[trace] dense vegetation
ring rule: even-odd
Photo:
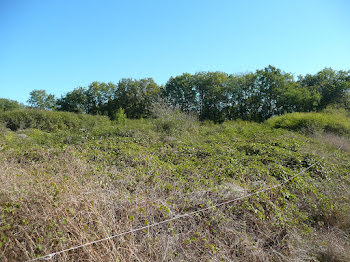
[[[0,98],[0,112],[9,111],[17,109],[21,109],[23,106],[21,105],[16,101],[8,99]]]
[[[308,113],[293,113],[272,117],[266,122],[276,128],[282,128],[290,130],[301,131],[308,133],[323,132],[330,132],[339,135],[350,137],[350,122],[348,116],[350,115],[346,111],[334,110],[326,110],[321,113],[312,112]]]
[[[26,260],[122,232],[225,201],[278,184],[308,168],[308,170],[284,186],[214,209],[152,228],[54,256],[53,261],[270,261],[350,261],[350,163],[349,118],[342,112],[332,119],[329,112],[321,113],[289,114],[271,119],[264,124],[238,120],[216,125],[207,121],[198,122],[194,116],[171,110],[162,104],[152,106],[153,119],[126,119],[123,110],[118,111],[113,122],[104,117],[72,113],[28,109],[2,112],[0,118],[0,261]]]
[[[32,128],[39,129],[45,131],[52,131],[81,128],[91,128],[98,125],[102,126],[110,123],[108,118],[104,116],[94,116],[86,114],[68,114],[64,112],[54,112],[35,109],[19,109],[21,110],[16,110],[4,112],[0,114],[0,122],[5,125],[5,127],[13,131],[20,129],[25,129]]]
[[[327,68],[314,75],[300,76],[296,79],[290,74],[271,66],[253,73],[234,75],[218,72],[203,72],[172,77],[161,87],[151,79],[122,79],[118,84],[94,82],[87,87],[79,87],[57,99],[43,90],[32,90],[27,107],[12,100],[0,98],[0,261],[23,261],[113,235],[237,198],[271,187],[272,189],[229,204],[151,228],[56,255],[54,261],[295,261],[350,261],[350,71],[337,71]]]
[[[337,71],[327,68],[313,75],[300,76],[296,79],[292,74],[284,72],[272,66],[268,66],[262,70],[258,70],[254,73],[240,74],[229,74],[221,72],[202,72],[194,74],[185,73],[179,76],[171,77],[164,86],[159,86],[150,78],[137,80],[131,79],[122,79],[118,84],[94,82],[86,88],[82,87],[77,88],[58,99],[44,90],[33,90],[30,95],[29,104],[35,108],[101,115],[108,115],[112,120],[120,107],[124,110],[128,118],[143,118],[151,116],[151,105],[156,101],[165,100],[173,106],[185,112],[190,112],[198,116],[199,120],[211,120],[218,122],[235,119],[250,120],[261,122],[273,116],[280,115],[285,113],[319,111],[331,105],[336,105],[350,109],[350,71]]]

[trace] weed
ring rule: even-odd
[[[161,221],[168,218],[242,196],[280,183],[298,174],[306,168],[311,167],[306,172],[296,177],[288,184],[237,202],[152,228],[55,256],[56,261],[173,261],[258,261],[325,260],[344,261],[348,258],[349,240],[350,167],[348,150],[336,150],[347,137],[328,138],[328,134],[310,136],[283,129],[277,129],[268,124],[262,124],[239,121],[228,121],[222,124],[200,123],[189,116],[166,108],[158,111],[155,119],[127,120],[124,125],[101,117],[62,113],[29,110],[24,117],[19,111],[9,115],[0,114],[3,123],[18,123],[19,128],[12,131],[4,128],[0,135],[0,261],[26,260],[36,257]],[[48,126],[44,123],[46,118],[57,126]]]

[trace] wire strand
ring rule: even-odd
[[[251,197],[273,189],[281,187],[293,180],[295,178],[303,174],[314,166],[322,161],[324,158],[323,156],[322,158],[306,168],[297,174],[274,186],[268,187],[246,195],[222,202],[222,203],[217,204],[190,212],[174,216],[174,217],[155,223],[148,225],[140,227],[114,235],[83,244],[79,245],[66,249],[65,249],[45,255],[31,260],[27,260],[27,262],[42,260],[51,260],[55,256],[67,252],[98,243],[109,240],[129,234],[154,227],[171,222],[172,221],[180,219],[185,217],[189,217],[199,213],[218,208],[219,207]],[[337,153],[342,147],[341,145],[336,151]],[[332,155],[336,153],[334,152]]]

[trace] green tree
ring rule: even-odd
[[[51,94],[47,94],[45,90],[34,90],[30,92],[30,97],[27,102],[28,102],[31,107],[36,108],[50,110],[55,109],[56,105],[56,101],[55,96]]]
[[[170,78],[162,90],[162,97],[166,99],[171,105],[180,109],[185,112],[198,112],[198,108],[197,93],[196,87],[194,83],[194,79],[192,75],[188,73],[181,74],[183,75]]]
[[[3,98],[0,98],[0,112],[3,111],[9,111],[17,109],[20,109],[22,107],[17,101]]]
[[[209,119],[218,122],[222,122],[225,118],[225,109],[227,106],[227,98],[226,93],[228,76],[226,73],[218,72],[200,72],[193,75],[186,73],[180,76],[170,78],[163,90],[162,94],[172,106],[177,107],[186,112],[196,112],[201,120]]]
[[[116,85],[110,82],[111,83],[98,82],[94,82],[89,85],[85,92],[87,107],[87,113],[92,114],[94,114],[105,115],[109,113],[109,103],[113,100],[116,89]]]
[[[321,98],[318,107],[319,110],[325,109],[328,105],[335,104],[346,104],[348,95],[350,91],[350,71],[336,71],[331,68],[326,68],[313,75],[308,74],[304,77],[299,77],[299,83],[303,86],[315,90],[320,94]]]
[[[212,120],[216,122],[222,122],[225,118],[224,113],[224,109],[228,103],[228,99],[226,95],[228,76],[226,73],[218,72],[201,72],[194,75],[194,85],[197,91],[197,102],[199,109],[199,118],[202,120],[208,119]]]
[[[311,88],[303,87],[298,82],[293,82],[285,85],[284,89],[281,89],[279,93],[279,98],[278,105],[281,109],[279,114],[285,113],[300,112],[308,112],[316,110],[320,102],[321,96],[317,91]]]
[[[225,93],[228,101],[225,110],[226,119],[237,119],[250,120],[250,112],[254,105],[252,101],[251,97],[254,91],[254,85],[256,77],[255,73],[247,73],[249,74],[234,75],[230,75],[228,80],[227,87]]]
[[[113,118],[113,120],[119,124],[124,125],[126,121],[126,115],[124,109],[120,108],[119,108],[115,114]]]
[[[79,87],[70,92],[69,92],[64,96],[57,100],[57,109],[61,111],[65,111],[79,113],[88,113],[88,104],[87,100],[86,91],[83,87]]]
[[[136,80],[130,79],[122,79],[118,84],[117,89],[114,96],[114,99],[110,106],[110,112],[113,114],[120,108],[124,109],[126,114],[128,118],[136,118],[147,117],[151,115],[151,109],[152,103],[158,100],[160,92],[160,87],[156,84],[152,78],[147,78],[145,79]]]
[[[267,119],[272,116],[282,114],[284,110],[283,105],[281,102],[281,97],[285,89],[287,89],[294,81],[293,76],[287,73],[282,72],[281,70],[270,65],[262,70],[256,70],[255,90],[255,94],[257,97],[256,101],[257,105],[257,109],[254,113],[254,120],[259,121],[263,121]]]

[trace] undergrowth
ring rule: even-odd
[[[20,124],[13,132],[9,128],[9,115],[1,118],[5,126],[1,127],[0,142],[0,261],[26,260],[150,224],[178,215],[242,196],[255,191],[276,185],[308,168],[308,170],[285,185],[237,202],[165,224],[55,256],[55,261],[349,261],[350,203],[349,177],[350,165],[349,161],[350,153],[347,149],[338,150],[338,143],[324,143],[325,137],[310,136],[282,129],[276,129],[267,124],[233,121],[218,125],[209,122],[201,123],[177,112],[178,115],[158,115],[156,119],[112,121],[104,118],[91,118],[91,124],[83,122],[91,117],[64,113],[55,115],[57,126],[54,130],[37,121],[28,126]],[[57,112],[30,111],[43,117]],[[16,111],[12,117],[27,118]]]

